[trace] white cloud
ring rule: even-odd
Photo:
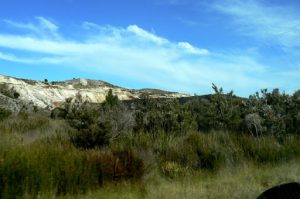
[[[12,54],[4,53],[0,52],[0,59],[3,60],[8,61],[21,63],[28,64],[58,64],[62,62],[63,60],[62,58],[54,57],[53,58],[49,57],[44,57],[38,58],[32,59],[34,58],[24,58],[18,57]]]
[[[89,30],[94,29],[101,29],[101,26],[100,26],[96,24],[91,22],[86,21],[82,23],[82,28],[85,29]]]
[[[33,33],[37,35],[37,36],[49,38],[60,39],[60,34],[59,36],[58,31],[59,27],[49,20],[43,17],[37,17],[35,18],[37,22],[36,24],[30,23],[22,23],[16,22],[9,20],[3,20],[4,22],[13,27],[30,31],[30,33]]]
[[[36,25],[35,27],[34,25],[30,23],[24,24],[26,23],[20,23],[9,20],[5,19],[7,20],[3,20],[4,22],[11,26],[16,27],[14,28],[26,29],[34,32],[37,31]]]
[[[282,45],[288,47],[300,47],[300,16],[299,11],[294,9],[290,7],[284,6],[268,5],[264,4],[260,1],[256,0],[226,0],[222,1],[217,1],[213,4],[213,8],[218,11],[227,15],[232,16],[235,22],[238,26],[234,28],[246,35],[253,36],[262,39],[266,41],[276,42],[278,45]]]
[[[58,29],[59,29],[57,25],[56,25],[50,21],[46,19],[43,17],[37,17],[35,18],[39,21],[40,27],[41,28],[45,30],[49,31],[53,33],[57,33]]]
[[[181,48],[192,54],[201,55],[205,55],[209,54],[209,51],[206,49],[200,49],[193,46],[190,43],[186,42],[180,42],[179,41],[178,46]]]
[[[22,60],[11,54],[4,53],[0,52],[0,59],[8,61],[16,62],[20,62],[27,63],[27,62],[26,60]]]
[[[165,39],[157,36],[151,33],[140,28],[136,25],[131,25],[127,27],[127,29],[128,31],[133,33],[137,35],[139,37],[143,39],[148,40],[154,42],[159,45],[162,45],[168,43],[168,40]]]
[[[207,93],[211,91],[210,87],[212,82],[216,83],[230,89],[234,88],[240,94],[244,95],[263,87],[268,87],[270,83],[265,76],[265,72],[266,66],[258,63],[255,59],[236,53],[216,53],[193,46],[189,43],[185,42],[173,42],[158,36],[135,25],[128,26],[127,28],[122,28],[110,26],[102,26],[89,22],[85,22],[82,26],[84,30],[89,29],[89,34],[82,33],[82,39],[78,40],[74,40],[61,36],[60,40],[50,38],[19,34],[0,34],[0,46],[3,50],[0,54],[0,59],[15,62],[29,64],[52,64],[61,67],[67,67],[87,71],[91,71],[95,73],[112,75],[123,79],[134,80],[139,84],[145,84],[164,89],[174,90],[193,93],[196,92]],[[46,29],[39,24],[42,23],[50,30],[58,34],[58,27],[51,22],[41,22],[32,28]],[[24,59],[19,52],[30,54]],[[14,52],[10,54],[6,52]]]

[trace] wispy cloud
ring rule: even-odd
[[[46,29],[56,34],[59,38],[48,37],[48,34],[40,35],[8,34],[0,33],[0,46],[3,50],[0,53],[0,59],[8,61],[26,64],[49,64],[102,74],[107,74],[124,79],[134,80],[139,84],[145,84],[160,88],[193,93],[194,92],[206,93],[210,92],[210,86],[212,82],[216,83],[230,89],[234,88],[239,94],[246,95],[260,88],[272,86],[268,78],[272,76],[267,66],[261,64],[253,58],[247,56],[240,53],[228,52],[224,53],[220,52],[212,52],[207,49],[194,46],[187,42],[174,42],[143,29],[136,25],[131,25],[127,27],[102,26],[91,22],[84,22],[82,25],[81,39],[73,40],[58,33],[59,27],[52,22],[40,17],[37,24],[30,23],[26,24],[18,23],[11,21],[8,23],[17,28],[25,28],[35,33]],[[29,54],[25,59],[20,52]],[[89,34],[85,33],[88,29]]]
[[[179,41],[178,46],[187,52],[192,54],[201,55],[205,55],[209,54],[209,51],[206,49],[200,49],[193,46],[190,43],[186,42],[180,42]]]
[[[0,52],[0,60],[4,60],[6,61],[22,63],[27,64],[57,64],[62,62],[63,61],[62,58],[58,58],[44,57],[39,58],[39,57],[34,59],[32,58],[25,58],[14,56],[16,55]]]
[[[294,9],[291,7],[280,5],[282,6],[276,6],[276,4],[264,4],[263,1],[253,0],[225,0],[223,1],[216,1],[212,7],[216,10],[232,17],[236,25],[235,29],[241,33],[246,35],[255,37],[266,41],[273,42],[278,45],[282,45],[286,47],[300,47],[300,15],[299,10]]]
[[[144,40],[146,40],[154,42],[159,45],[162,45],[167,43],[169,42],[165,39],[157,36],[149,32],[144,30],[141,28],[140,28],[136,25],[131,25],[127,27],[127,31],[134,33],[135,35]]]
[[[49,20],[43,17],[37,17],[35,18],[37,22],[38,23],[32,24],[34,23],[23,23],[12,21],[7,19],[3,20],[5,23],[13,27],[30,31],[30,32],[35,34],[41,37],[48,37],[58,39],[60,38],[58,31],[59,27]]]

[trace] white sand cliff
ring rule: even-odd
[[[103,102],[108,91],[112,89],[113,93],[118,96],[120,100],[139,99],[141,95],[147,93],[150,97],[155,98],[172,98],[187,97],[190,95],[152,89],[132,90],[119,87],[110,84],[102,81],[93,80],[85,79],[76,79],[59,82],[51,82],[47,83],[42,81],[37,81],[21,79],[0,75],[0,85],[6,85],[8,89],[18,93],[20,95],[17,99],[24,102],[33,104],[35,106],[42,108],[52,109],[61,105],[68,98],[72,98],[80,96],[86,101],[94,103],[99,103]]]

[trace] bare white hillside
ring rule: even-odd
[[[186,97],[190,95],[152,89],[132,90],[119,87],[110,84],[102,81],[91,80],[87,79],[76,79],[59,82],[53,82],[45,83],[47,82],[29,80],[21,79],[0,75],[0,85],[4,86],[12,92],[18,93],[18,100],[25,102],[30,103],[41,108],[45,108],[52,109],[56,107],[61,105],[68,98],[81,97],[83,100],[94,103],[99,103],[103,102],[108,91],[112,89],[113,93],[118,96],[120,100],[139,99],[141,95],[147,93],[150,97],[157,98],[169,98]]]

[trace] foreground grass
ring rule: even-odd
[[[74,195],[61,197],[61,199],[69,199],[73,198],[82,199],[91,199],[95,198],[112,199],[139,199],[143,198],[148,199],[183,199],[218,198],[237,198],[252,199],[256,197],[265,190],[273,186],[283,183],[295,181],[300,181],[300,168],[299,166],[300,160],[294,160],[277,166],[267,165],[263,167],[259,167],[252,164],[251,163],[242,165],[236,168],[227,168],[221,169],[218,173],[200,172],[189,174],[181,178],[170,180],[156,176],[148,176],[143,182],[137,183],[128,183],[108,184],[94,192],[90,192],[84,195],[79,195],[75,197]],[[46,196],[45,195],[40,198],[53,198],[55,197],[50,195]]]
[[[192,132],[182,135],[169,134],[158,131],[155,135],[142,132],[128,134],[112,141],[109,145],[103,148],[88,150],[75,147],[68,138],[68,133],[73,131],[64,121],[56,121],[43,117],[25,117],[21,116],[0,123],[0,198],[29,198],[90,199],[95,198],[114,199],[154,199],[158,198],[166,199],[229,198],[255,198],[262,192],[271,187],[285,182],[300,181],[300,170],[298,166],[300,162],[300,136],[287,136],[280,138],[269,136],[255,137],[241,134],[224,132],[214,132],[208,133]]]

